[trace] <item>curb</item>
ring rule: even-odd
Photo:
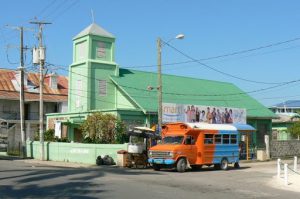
[[[21,161],[22,161],[29,164],[35,164],[51,166],[55,167],[59,167],[76,168],[88,168],[95,167],[95,165],[84,164],[80,163],[66,162],[50,161],[45,161],[34,159],[21,159]]]

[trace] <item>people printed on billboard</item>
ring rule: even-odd
[[[246,110],[244,109],[224,107],[205,106],[195,105],[194,104],[190,105],[177,104],[167,103],[163,103],[163,122],[187,122],[191,123],[198,122],[202,122],[216,124],[242,123],[246,123]]]

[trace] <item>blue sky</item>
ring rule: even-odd
[[[220,1],[216,0],[188,0],[184,1],[174,0],[153,0],[149,1],[135,0],[52,0],[43,1],[35,0],[12,0],[1,2],[0,13],[0,68],[18,68],[19,54],[17,49],[12,47],[19,45],[19,36],[17,31],[7,28],[6,25],[18,26],[22,25],[29,28],[36,28],[28,22],[35,17],[54,23],[44,28],[44,40],[47,47],[47,62],[66,67],[72,63],[72,38],[86,27],[92,23],[91,10],[93,8],[95,22],[116,36],[116,62],[122,67],[135,67],[139,70],[156,71],[156,40],[158,36],[166,41],[180,33],[185,34],[185,40],[173,40],[170,44],[191,58],[202,59],[263,46],[289,40],[300,37],[299,15],[300,2],[288,0],[284,1],[258,0],[245,1],[235,0]],[[300,79],[300,38],[294,41],[254,51],[200,62],[223,72],[247,80],[271,83],[287,82]],[[286,85],[253,83],[228,76],[217,72],[195,62],[184,64],[162,66],[164,73],[233,83],[245,91],[254,91],[275,86],[275,88],[249,94],[266,106],[289,100],[300,99],[300,81]],[[162,60],[163,64],[189,61],[190,59],[165,45],[162,51]],[[24,41],[27,46],[31,47],[37,44],[36,31],[26,31]],[[27,70],[36,69],[30,65],[31,53],[27,51]],[[57,70],[58,73],[67,75],[65,71]],[[140,67],[153,65],[153,67]],[[11,44],[11,49],[6,47]]]

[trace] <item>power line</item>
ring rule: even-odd
[[[37,17],[43,14],[43,12],[44,14],[46,10],[50,8],[55,4],[57,0],[53,0],[48,4],[36,15],[35,16]]]
[[[224,75],[227,76],[244,81],[253,83],[264,84],[277,84],[275,85],[287,83],[289,82],[266,82],[251,80],[239,77],[222,71],[217,69],[216,68],[209,65],[203,63],[198,60],[197,60],[183,52],[178,49],[170,44],[163,42],[167,45],[174,50],[186,57],[195,62],[196,62],[201,65],[209,69]]]
[[[56,6],[52,11],[53,12],[51,12],[47,15],[44,17],[42,18],[45,19],[46,19],[50,16],[57,12],[58,12],[61,7],[62,6],[69,1],[65,0],[62,0],[64,1],[59,1],[61,2],[57,5]]]
[[[208,98],[204,99],[186,98],[180,98],[180,99],[204,101],[204,100],[207,101],[207,100],[212,101],[240,101],[240,99],[232,98],[234,99],[218,99]],[[261,100],[266,99],[278,99],[292,97],[299,97],[300,95],[292,95],[290,96],[278,96],[272,97],[258,98],[256,98]],[[129,96],[135,97],[144,98],[153,98],[153,96],[137,95],[133,95],[135,94]],[[94,91],[89,90],[85,90],[73,89],[71,90],[76,90],[90,93],[94,93]],[[66,94],[50,94],[44,93],[44,95],[59,95],[66,96]],[[79,73],[72,72],[70,73],[72,73],[86,77],[88,77],[87,76],[79,74]],[[197,95],[195,96],[204,97],[208,97],[210,96],[204,95]],[[152,91],[142,89],[144,90],[142,91],[148,91],[146,92],[152,93]],[[56,69],[49,69],[51,70],[55,70],[59,68],[59,67],[54,68]],[[172,95],[174,93],[167,93],[165,94],[170,94]],[[177,98],[168,98],[171,99],[179,99]],[[94,78],[95,80],[99,80],[100,79]],[[8,92],[13,92],[15,91],[6,91]],[[33,92],[32,92],[32,94],[38,94]],[[71,72],[69,70],[64,70],[67,71]],[[5,91],[7,90],[0,90],[1,91]],[[112,95],[114,94],[110,94],[108,95]],[[222,94],[221,98],[223,96]],[[293,83],[295,82],[290,82]],[[110,83],[109,81],[108,83]],[[284,86],[283,84],[282,86]],[[29,91],[28,93],[30,93]],[[185,93],[184,95],[186,95]]]
[[[167,92],[163,92],[163,94],[176,95],[181,95],[186,96],[184,95],[191,96],[227,96],[244,95],[254,93],[256,93],[269,90],[280,87],[298,82],[300,82],[300,79],[296,80],[294,80],[286,82],[272,86],[255,90],[243,92],[234,93],[222,94],[209,94],[211,95],[205,94],[200,94],[182,93],[177,93]],[[101,80],[100,79],[88,77],[88,76],[77,73],[64,68],[65,67],[61,67],[61,70],[63,70],[80,76],[97,80]],[[119,86],[123,87],[136,90],[144,91],[148,91],[148,89],[144,89],[130,86],[122,85]],[[49,66],[54,65],[48,63]],[[116,84],[109,82],[108,82],[114,85]]]
[[[266,55],[279,52],[282,51],[290,50],[292,49],[299,48],[300,46],[300,45],[292,45],[294,46],[285,47],[287,48],[282,48],[274,50],[268,51],[261,53],[252,54],[238,57],[235,58],[235,60],[239,59],[243,59],[246,58],[259,56],[264,55]],[[178,66],[179,66],[178,64],[176,68],[176,66],[171,68],[166,69],[167,71],[171,71],[175,70],[184,69],[188,68],[195,67],[195,65],[188,65],[183,68],[179,68]],[[229,58],[227,59],[220,60],[220,62],[228,61],[232,59]]]
[[[20,63],[18,62],[11,62],[9,58],[9,53],[8,52],[9,46],[7,46],[6,51],[6,58],[8,63],[12,65],[15,65]]]
[[[198,59],[190,60],[180,62],[176,62],[163,64],[163,66],[167,66],[183,64],[196,62],[199,61],[205,61],[222,58],[236,55],[243,54],[255,51],[273,47],[289,43],[294,42],[300,40],[299,36],[295,38],[291,39],[274,43],[269,44],[267,45],[261,46],[254,48],[238,51],[225,54]],[[125,67],[128,68],[144,68],[153,67],[157,67],[157,65],[137,65],[139,66]]]
[[[74,0],[74,2],[67,7],[56,15],[56,16],[53,17],[52,21],[54,21],[59,17],[65,13],[67,12],[65,11],[67,11],[77,4],[79,1],[77,0],[76,1]]]

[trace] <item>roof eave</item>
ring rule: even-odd
[[[121,86],[111,77],[110,76],[111,81],[119,88],[121,89],[119,90],[121,90],[135,103],[143,112],[145,114],[148,112],[138,103],[137,102],[135,99],[130,96],[128,92],[126,92],[126,90]]]

